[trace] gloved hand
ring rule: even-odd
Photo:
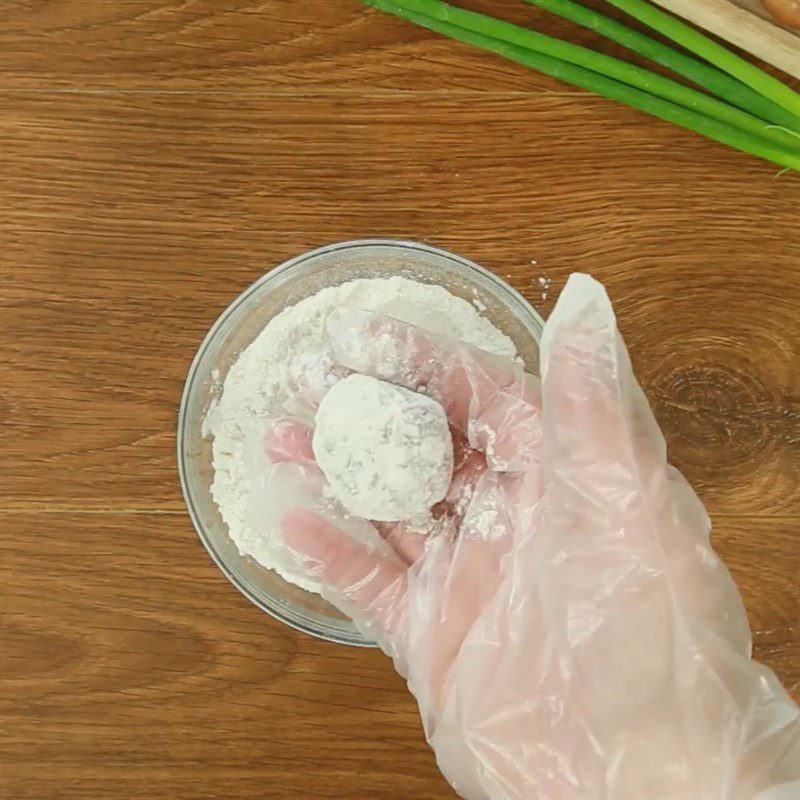
[[[604,289],[589,277],[575,274],[568,283],[541,339],[541,385],[518,369],[458,343],[443,342],[401,322],[342,308],[328,322],[338,359],[344,367],[425,391],[443,403],[453,426],[477,452],[466,449],[443,515],[442,532],[424,540],[399,525],[376,531],[389,546],[374,546],[362,533],[356,538],[312,503],[281,513],[286,543],[304,572],[319,582],[326,597],[345,612],[390,655],[419,702],[425,732],[446,778],[466,800],[525,800],[795,798],[800,796],[798,710],[770,670],[750,660],[751,643],[744,608],[728,572],[709,545],[710,520],[683,476],[667,464],[664,441],[633,372]],[[290,424],[273,429],[267,442],[273,460],[298,463],[315,473],[307,432]],[[390,362],[385,359],[387,336],[395,345]]]

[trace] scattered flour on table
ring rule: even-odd
[[[500,356],[513,357],[517,354],[513,342],[464,299],[454,296],[442,287],[395,276],[390,278],[361,279],[326,288],[286,309],[270,321],[250,345],[239,356],[224,379],[221,395],[208,411],[203,427],[204,434],[212,437],[214,475],[211,490],[232,539],[241,554],[248,555],[267,568],[276,569],[286,580],[315,591],[315,584],[293,573],[275,559],[273,552],[279,532],[255,523],[250,512],[252,487],[257,483],[246,454],[246,441],[265,420],[290,416],[313,426],[315,408],[298,400],[299,395],[320,402],[329,389],[348,373],[335,363],[324,323],[334,307],[349,306],[381,313],[461,341]]]
[[[544,277],[540,277],[539,282],[540,286],[543,290],[541,293],[542,300],[547,300],[550,284],[550,280]]]

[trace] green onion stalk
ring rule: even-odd
[[[646,76],[639,74],[647,71],[606,56],[488,17],[459,9],[439,0],[362,0],[368,5],[403,18],[434,31],[501,56],[561,80],[641,110],[735,148],[800,172],[800,153],[790,149],[789,145],[772,134],[787,135],[781,130],[765,130],[766,126],[758,120],[759,131],[755,133],[753,119],[747,114],[747,130],[732,123],[733,115],[741,125],[743,112],[733,108],[723,112],[714,104],[714,113],[725,115],[725,120],[709,115],[708,97],[701,103],[706,114],[692,108],[692,101],[679,92],[700,93],[664,78],[669,85],[653,80],[654,75]],[[669,97],[681,96],[683,105],[655,95],[617,79],[625,77],[651,89],[654,85]],[[614,78],[598,70],[610,67],[612,61]],[[594,64],[598,71],[580,65]],[[600,62],[591,59],[596,56],[601,56]],[[513,37],[511,41],[501,36]]]
[[[477,33],[577,65],[653,95],[788,147],[796,146],[797,142],[786,132],[738,108],[651,71],[610,56],[491,17],[453,6],[439,0],[394,0],[395,4],[405,9]]]
[[[596,32],[651,60],[671,70],[726,101],[767,122],[800,132],[800,117],[763,96],[749,86],[711,65],[686,54],[597,11],[570,0],[526,0],[531,4],[546,10]]]
[[[796,116],[800,114],[800,95],[769,74],[735,54],[682,21],[660,10],[644,0],[607,0],[613,5],[733,76],[759,93]]]

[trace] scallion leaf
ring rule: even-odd
[[[800,114],[800,96],[790,88],[761,69],[745,60],[682,21],[660,10],[644,0],[606,0],[610,3],[724,71],[733,76],[796,116]]]
[[[800,118],[719,69],[686,54],[599,12],[571,0],[527,0],[527,2],[551,12],[598,33],[651,60],[666,67],[711,92],[720,98],[764,120],[800,132]]]
[[[453,6],[442,0],[394,0],[395,4],[405,9],[530,50],[564,60],[638,89],[770,140],[789,148],[795,147],[798,143],[785,131],[740,109],[649,70],[586,48],[488,16]]]
[[[572,84],[639,109],[733,147],[789,168],[800,171],[800,156],[768,140],[652,95],[600,74],[555,57],[521,47],[500,39],[460,27],[449,22],[422,14],[405,7],[402,0],[362,0],[366,4],[401,17],[434,31],[494,53]]]

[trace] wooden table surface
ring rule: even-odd
[[[352,0],[5,0],[0,18],[2,85],[2,771],[1,796],[11,798],[217,798],[431,800],[453,798],[424,741],[413,701],[381,653],[326,644],[289,630],[248,603],[212,564],[193,532],[179,491],[174,454],[176,415],[184,377],[197,346],[213,320],[240,291],[274,264],[315,245],[369,235],[405,237],[439,245],[481,262],[508,279],[545,315],[571,270],[588,270],[608,286],[639,375],[667,437],[672,461],[691,479],[714,519],[714,541],[742,590],[754,633],[755,653],[800,697],[797,571],[798,566],[800,395],[798,368],[800,180],[756,159],[364,8]],[[622,51],[516,0],[470,4],[612,52]],[[543,300],[538,277],[553,282]]]

